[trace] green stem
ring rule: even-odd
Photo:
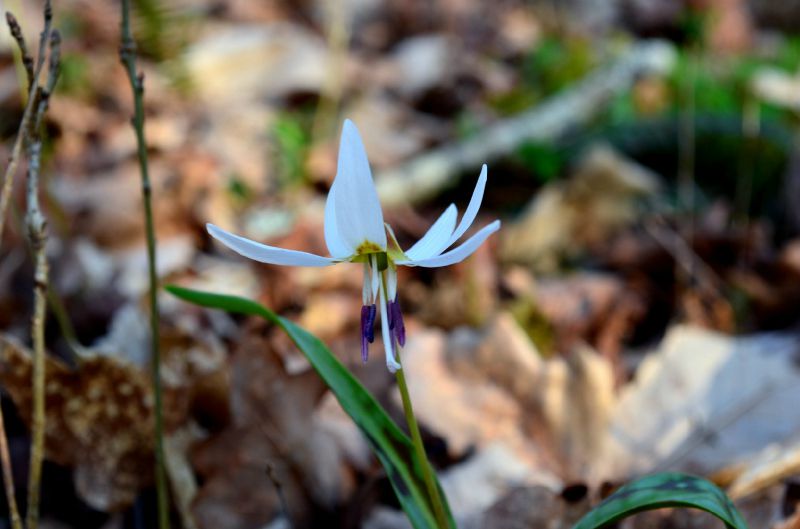
[[[392,354],[390,350],[394,349],[394,357],[401,366],[396,372],[396,378],[402,401],[405,416],[417,457],[422,467],[423,476],[427,491],[434,509],[434,515],[439,529],[449,529],[448,519],[432,467],[427,457],[417,421],[414,414],[401,360],[399,348],[395,343],[385,343],[386,354]],[[386,323],[387,309],[389,301],[386,283],[386,272],[380,272],[380,297],[382,326]],[[384,340],[387,340],[387,334],[384,327]],[[388,338],[391,342],[394,338]]]
[[[151,196],[152,188],[149,176],[147,153],[144,131],[143,75],[136,72],[136,49],[130,26],[130,0],[122,0],[120,59],[126,69],[134,96],[134,115],[132,121],[137,141],[137,152],[141,175],[148,257],[150,320],[152,346],[151,373],[154,391],[155,411],[155,469],[158,515],[160,529],[169,529],[169,512],[165,462],[162,390],[160,372],[159,318],[157,297],[156,248]]]
[[[405,416],[416,453],[423,466],[423,475],[427,490],[434,508],[434,513],[436,518],[437,524],[440,529],[445,529],[449,528],[447,517],[443,504],[440,492],[435,480],[433,470],[427,458],[423,444],[421,435],[413,410],[408,389],[405,378],[403,369],[399,369],[396,373],[397,384],[401,395]],[[399,350],[395,352],[398,362],[400,362]]]

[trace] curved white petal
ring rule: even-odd
[[[457,212],[455,205],[451,204],[434,223],[428,230],[405,254],[412,260],[424,259],[438,255],[450,245],[450,239],[456,224]]]
[[[283,249],[262,244],[231,233],[209,223],[206,227],[209,234],[229,248],[243,256],[260,262],[279,265],[320,267],[336,263],[337,260],[299,251]]]
[[[324,215],[324,233],[326,244],[331,255],[338,258],[345,258],[354,254],[356,249],[347,245],[340,236],[336,217],[335,190],[336,186],[332,185],[327,196]]]
[[[381,208],[364,147],[358,131],[352,121],[345,120],[341,136],[337,172],[334,182],[335,192],[332,200],[338,234],[343,244],[357,250],[365,241],[378,245],[384,251],[386,247],[386,236]]]
[[[461,245],[450,251],[440,255],[425,259],[415,260],[398,261],[397,265],[431,267],[439,267],[451,265],[460,262],[470,255],[493,233],[499,229],[501,224],[499,220],[496,220],[483,228]]]
[[[479,178],[470,201],[458,226],[452,234],[446,247],[448,247],[458,240],[471,226],[475,219],[482,201],[487,180],[487,165],[483,164]]]

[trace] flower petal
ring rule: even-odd
[[[327,196],[324,215],[324,233],[326,244],[331,255],[338,258],[345,258],[355,254],[355,249],[347,245],[342,239],[339,232],[336,215],[335,190],[336,186],[332,185]]]
[[[243,256],[260,262],[279,265],[322,267],[336,263],[337,260],[305,252],[283,249],[262,244],[231,233],[209,223],[206,227],[209,234],[229,248]]]
[[[452,203],[434,223],[423,236],[408,250],[404,253],[412,260],[417,260],[424,259],[438,255],[452,243],[449,242],[455,226],[457,215],[457,209]]]
[[[450,251],[440,255],[425,259],[415,260],[398,261],[397,265],[431,267],[439,267],[451,265],[460,262],[473,253],[486,239],[490,235],[499,229],[501,224],[499,220],[498,219],[486,226],[461,245]]]
[[[475,219],[481,204],[487,180],[487,165],[483,164],[479,178],[470,201],[458,226],[452,234],[446,247],[448,247],[457,241],[471,226]]]
[[[358,131],[352,121],[345,120],[340,142],[337,174],[334,181],[335,192],[332,200],[338,234],[343,244],[356,250],[365,242],[376,244],[383,251],[386,247],[386,236],[381,208],[364,147]]]

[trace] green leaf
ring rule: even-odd
[[[433,506],[427,494],[423,474],[423,462],[418,459],[411,441],[389,417],[385,410],[318,338],[286,319],[253,301],[239,297],[196,291],[169,285],[166,290],[183,300],[202,306],[248,315],[259,316],[281,327],[303,353],[337,398],[343,408],[363,432],[383,466],[402,507],[415,529],[437,528]],[[456,527],[445,499],[449,525],[451,529]]]
[[[580,520],[572,529],[595,529],[641,511],[670,507],[683,507],[694,508],[706,511],[720,519],[731,529],[747,529],[746,523],[729,498],[714,484],[704,479],[680,473],[661,473],[642,478],[623,486]]]

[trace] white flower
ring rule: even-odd
[[[243,256],[269,264],[297,266],[326,266],[342,262],[363,262],[364,271],[363,304],[361,318],[362,358],[366,362],[368,345],[374,338],[374,325],[379,306],[387,366],[392,373],[401,368],[394,351],[405,344],[405,331],[397,296],[397,266],[442,267],[460,262],[473,253],[489,236],[500,228],[500,221],[496,220],[484,227],[459,246],[447,251],[469,228],[475,219],[482,200],[487,178],[487,166],[483,167],[471,199],[463,216],[456,226],[457,208],[451,204],[418,242],[405,252],[400,249],[390,227],[384,224],[382,212],[364,147],[357,129],[351,120],[345,120],[340,143],[337,173],[328,195],[324,215],[324,235],[331,257],[325,257],[305,252],[268,246],[230,233],[212,224],[207,225],[208,232],[216,239]],[[391,240],[387,246],[387,231]]]

